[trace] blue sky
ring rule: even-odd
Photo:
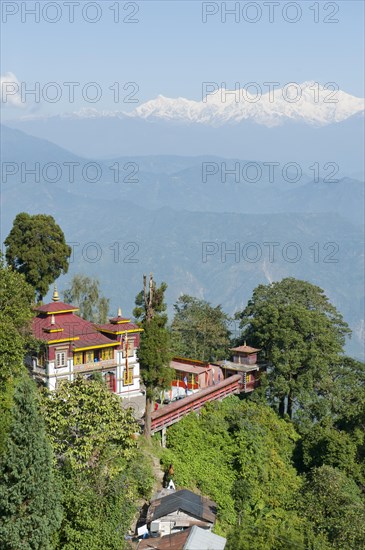
[[[240,21],[235,23],[234,16],[227,16],[227,22],[222,22],[223,2],[212,2],[209,9],[217,9],[218,13],[208,17],[206,24],[202,22],[202,1],[137,1],[139,10],[135,17],[139,23],[114,23],[111,8],[117,2],[99,1],[100,21],[93,24],[85,22],[81,15],[81,7],[87,3],[80,0],[80,6],[75,6],[75,22],[68,23],[68,10],[63,1],[59,2],[61,21],[48,24],[41,15],[40,23],[35,23],[33,16],[27,15],[24,23],[20,20],[21,4],[31,8],[36,2],[1,3],[19,7],[19,12],[2,22],[2,74],[12,72],[19,81],[32,85],[36,82],[43,84],[54,81],[62,86],[62,99],[56,103],[43,102],[35,107],[41,113],[57,113],[87,107],[128,110],[136,105],[115,104],[109,86],[115,83],[137,82],[139,89],[137,96],[140,103],[161,94],[170,97],[184,96],[190,99],[200,99],[202,81],[225,82],[228,88],[234,88],[235,82],[245,83],[274,81],[282,83],[311,80],[323,82],[336,81],[341,89],[356,96],[364,96],[363,61],[364,36],[363,32],[364,6],[363,1],[329,2],[302,1],[293,4],[300,5],[302,13],[299,22],[289,23],[283,19],[283,8],[290,19],[295,17],[294,8],[288,7],[288,2],[282,2],[276,7],[274,23],[269,23],[269,8],[262,2],[252,3],[261,6],[262,14],[256,23],[245,22],[240,11]],[[62,84],[68,81],[84,83],[97,82],[102,90],[102,99],[95,105],[83,100],[81,93],[76,91],[74,104],[69,105],[67,89]],[[4,119],[26,113],[24,109],[6,108],[3,113]],[[119,2],[121,18],[133,10],[125,2]],[[325,16],[340,20],[336,23],[323,23]],[[245,13],[251,20],[254,16],[255,6]],[[240,9],[247,9],[248,2],[240,2]],[[314,22],[316,6],[318,10],[319,22]],[[227,8],[232,8],[236,2],[226,2]],[[96,13],[90,7],[90,18]],[[54,17],[51,7],[48,16]],[[338,5],[338,13],[331,15]]]

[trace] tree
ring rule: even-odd
[[[26,348],[33,341],[30,335],[30,321],[32,317],[31,305],[34,299],[34,291],[25,281],[24,277],[5,265],[0,254],[0,457],[2,453],[10,426],[12,409],[15,378],[25,370],[23,362]]]
[[[79,274],[75,274],[72,279],[69,287],[63,292],[65,302],[73,304],[79,308],[81,317],[89,321],[97,323],[106,323],[108,319],[109,305],[109,299],[106,298],[100,295],[100,284],[98,280]]]
[[[176,337],[176,350],[177,354],[187,357],[191,357],[199,359],[203,361],[225,359],[227,355],[230,342],[229,337],[230,333],[228,329],[229,316],[222,311],[221,305],[214,307],[207,302],[187,295],[182,295],[178,300],[174,306],[175,310],[175,315],[172,324],[172,335]]]
[[[13,400],[11,424],[3,455],[0,459],[0,547],[5,550],[17,550],[21,548],[30,548],[44,550],[51,548],[53,537],[60,524],[62,513],[58,485],[52,468],[53,462],[51,448],[46,436],[43,420],[38,410],[34,383],[25,372],[16,383]]]
[[[144,283],[143,290],[136,296],[136,307],[134,310],[134,314],[139,324],[143,329],[138,354],[139,361],[141,366],[141,376],[146,388],[146,401],[144,435],[147,439],[151,437],[151,424],[152,404],[160,390],[168,388],[172,380],[174,371],[169,366],[171,358],[170,343],[170,338],[169,333],[166,327],[167,323],[166,305],[164,301],[164,294],[167,286],[164,282],[157,288],[151,273],[147,289],[147,279],[144,275]]]
[[[307,470],[324,465],[331,466],[340,470],[359,483],[363,483],[365,471],[361,472],[362,463],[359,460],[360,450],[363,445],[363,436],[359,430],[352,434],[336,428],[328,421],[321,424],[317,423],[312,426],[310,430],[303,434],[301,444],[301,448],[303,465]]]
[[[141,495],[142,483],[148,498],[151,487],[151,476],[149,463],[138,450],[133,435],[138,428],[131,411],[122,408],[120,399],[109,391],[103,382],[79,378],[71,383],[66,383],[50,395],[45,390],[42,394],[41,405],[56,459],[56,465],[62,485],[64,515],[58,538],[56,547],[68,550],[85,550],[102,548],[114,550],[125,548],[124,538],[136,511],[136,503]]]
[[[14,220],[12,229],[5,240],[6,252],[6,260],[11,267],[20,273],[24,274],[26,280],[35,290],[40,301],[47,292],[51,283],[57,279],[61,273],[68,273],[68,260],[71,254],[71,247],[66,244],[64,235],[61,228],[55,221],[53,217],[44,214],[30,215],[26,213],[19,213]]]
[[[330,412],[334,419],[336,426],[349,432],[359,429],[365,434],[365,363],[349,357],[344,357],[339,363],[332,366],[331,371],[331,385],[328,392],[328,399],[331,405]]]
[[[58,536],[56,548],[61,550],[121,550],[126,547],[125,536],[130,527],[137,509],[136,502],[139,496],[134,489],[132,480],[121,474],[111,479],[100,472],[96,475],[88,475],[84,472],[65,472],[62,478],[64,517]]]
[[[353,480],[349,479],[343,472],[329,466],[324,465],[319,468],[314,468],[309,476],[303,489],[302,512],[307,519],[313,525],[315,533],[325,535],[332,548],[339,550],[350,549],[359,549],[365,547],[365,508],[361,492]]]
[[[131,436],[138,428],[130,410],[123,409],[119,397],[108,390],[104,383],[79,377],[72,383],[65,382],[49,399],[48,392],[44,389],[43,398],[41,404],[47,430],[51,440],[56,458],[59,465],[67,464],[74,470],[83,470],[92,469],[103,463],[109,464],[109,474],[118,469],[118,461],[123,461],[132,455],[135,444]]]
[[[292,418],[294,401],[297,407],[314,396],[319,395],[329,378],[329,367],[340,362],[346,335],[351,332],[341,315],[329,301],[322,289],[310,283],[292,278],[287,279],[267,285],[260,285],[254,290],[252,298],[245,309],[239,316],[244,338],[263,349],[264,357],[271,365],[268,371],[269,397],[272,402],[278,403],[280,415],[287,413]]]

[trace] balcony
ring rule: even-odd
[[[116,367],[116,359],[109,359],[107,360],[102,360],[89,362],[73,366],[73,372],[75,373],[91,371],[97,371],[112,367]]]

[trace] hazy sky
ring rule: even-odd
[[[122,90],[125,83],[135,82],[139,87],[134,97],[141,103],[160,94],[170,97],[182,96],[191,99],[200,99],[203,81],[226,83],[227,88],[234,88],[236,81],[243,85],[249,82],[278,82],[282,84],[312,80],[324,83],[332,81],[338,83],[340,89],[357,96],[363,96],[364,5],[363,1],[329,2],[320,1],[280,2],[208,2],[192,1],[86,2],[2,2],[2,74],[11,73],[29,89],[38,81],[41,89],[50,82],[57,82],[61,90],[60,100],[54,103],[42,100],[36,104],[30,99],[27,108],[5,108],[3,115],[5,119],[33,112],[41,114],[69,111],[92,107],[99,109],[129,110],[139,104],[123,104],[123,99],[138,88]],[[89,82],[97,82],[102,95],[95,104],[84,99],[81,90]],[[63,82],[77,82],[81,85],[75,88],[75,103],[69,103],[70,89]],[[35,23],[35,16],[25,11],[39,8],[41,21]],[[236,15],[227,15],[224,23],[224,11],[236,7]],[[115,81],[119,83],[119,101],[115,94],[116,86],[109,90]],[[96,90],[91,87],[86,89],[92,99]],[[74,8],[74,23],[69,22],[70,13]],[[203,12],[218,12],[206,16],[203,24]],[[47,88],[51,99],[56,89]],[[129,23],[122,19],[133,19],[139,22]],[[85,17],[91,20],[100,19],[93,23],[85,21]]]

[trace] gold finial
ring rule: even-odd
[[[51,325],[55,325],[55,317],[53,313],[51,316]]]
[[[57,287],[58,286],[54,285],[54,290],[52,300],[53,302],[57,302],[60,301],[59,295],[58,292]]]
[[[116,316],[121,317],[122,317],[122,311],[120,307],[118,309],[118,315]]]
[[[244,347],[246,347],[247,346],[246,339],[244,342]]]

